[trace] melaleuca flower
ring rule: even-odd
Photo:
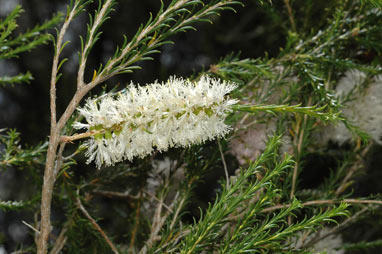
[[[143,157],[151,153],[156,149],[160,151],[165,151],[172,147],[186,147],[224,136],[230,131],[230,127],[224,123],[225,118],[231,111],[230,106],[238,102],[225,96],[237,87],[233,84],[204,76],[197,82],[193,82],[179,78],[171,78],[165,83],[156,83],[137,87],[131,84],[126,91],[117,95],[107,95],[99,99],[89,99],[83,108],[78,109],[80,114],[84,116],[86,123],[75,122],[73,127],[79,129],[84,127],[88,131],[96,131],[97,133],[85,142],[89,150],[85,153],[88,157],[88,163],[94,160],[99,168],[102,164],[111,165],[125,159],[132,160],[134,156]]]

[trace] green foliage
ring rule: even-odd
[[[368,251],[375,250],[380,250],[382,246],[382,240],[374,240],[376,241],[366,242],[360,242],[351,244],[347,244],[343,247],[350,253],[357,253],[357,251],[361,251],[370,250]]]
[[[141,25],[129,43],[126,36],[122,45],[116,49],[113,57],[106,63],[104,67],[101,66],[97,72],[101,75],[109,75],[113,73],[117,74],[130,72],[135,69],[140,68],[138,65],[132,65],[138,61],[153,59],[149,55],[160,52],[156,49],[165,44],[172,43],[168,39],[168,37],[177,33],[196,29],[192,26],[197,22],[210,22],[209,17],[214,14],[218,14],[221,10],[233,10],[231,6],[241,2],[232,0],[226,1],[213,0],[206,4],[199,0],[191,1],[179,1],[173,0],[166,8],[162,1],[161,6],[155,17],[151,15],[145,25]]]
[[[260,104],[256,105],[234,105],[232,110],[253,113],[261,112],[261,111],[274,114],[277,113],[285,113],[289,112],[292,113],[301,113],[310,116],[318,118],[324,121],[333,121],[338,119],[338,115],[331,113],[323,113],[325,106],[319,108],[312,106],[305,107],[301,107],[298,105],[263,105]]]
[[[220,252],[225,254],[232,243],[239,248],[235,253],[239,250],[243,250],[241,244],[247,245],[250,251],[254,251],[251,242],[245,241],[246,236],[249,230],[257,231],[253,224],[257,224],[260,220],[256,219],[255,215],[261,212],[262,208],[270,204],[271,200],[277,195],[278,191],[272,188],[272,184],[271,179],[280,174],[290,166],[291,158],[287,158],[281,162],[273,169],[266,173],[262,179],[251,182],[251,178],[255,176],[258,170],[260,172],[263,163],[272,158],[275,149],[280,141],[275,138],[267,145],[267,151],[264,152],[257,161],[252,164],[247,170],[243,170],[241,174],[230,184],[228,188],[223,188],[222,192],[213,205],[209,206],[203,217],[190,229],[190,233],[186,236],[183,242],[180,253],[197,253],[206,248],[211,249],[211,251],[218,246],[219,239],[226,234],[224,227],[230,220],[229,216],[235,215],[239,217],[236,221],[237,225],[234,226],[233,234],[228,234],[226,239],[223,240]],[[283,216],[271,222],[260,231],[267,231],[275,224],[281,221]],[[254,203],[250,209],[245,209],[246,201],[256,198],[258,202]],[[269,190],[264,195],[256,196],[260,189],[265,189]],[[245,210],[240,214],[236,214],[237,210]],[[294,204],[292,210],[298,206]],[[234,216],[231,220],[235,221]]]
[[[17,19],[23,11],[21,6],[17,6],[4,20],[0,20],[0,59],[6,59],[17,58],[19,54],[33,49],[40,45],[45,44],[49,41],[50,35],[44,32],[49,29],[55,26],[61,19],[61,15],[56,15],[51,19],[40,25],[37,25],[33,28],[23,33],[20,33],[15,37],[14,32],[18,26],[16,21]],[[10,77],[8,76],[0,77],[0,85],[10,85],[24,83],[29,83],[33,78],[30,72]]]
[[[19,201],[0,201],[0,209],[4,211],[5,210],[20,210],[25,207],[24,203]]]
[[[382,8],[382,1],[380,0],[361,0],[362,3],[367,3],[373,5],[377,7]]]
[[[5,128],[0,131],[0,145],[2,152],[0,155],[0,169],[5,169],[8,167],[29,168],[43,165],[45,162],[45,155],[47,146],[47,142],[33,147],[29,147],[23,148],[20,144],[20,133],[16,132],[16,130],[11,130],[6,132]]]
[[[247,169],[242,171],[227,188],[223,188],[222,192],[214,203],[215,204],[209,206],[205,213],[198,222],[189,229],[190,231],[181,243],[182,246],[179,253],[198,253],[207,248],[211,252],[218,250],[219,253],[241,253],[245,252],[256,253],[261,253],[264,251],[281,251],[289,246],[282,246],[286,239],[301,230],[312,229],[319,226],[324,222],[334,221],[332,217],[346,215],[345,209],[346,205],[342,204],[337,208],[320,213],[311,218],[306,218],[299,222],[285,227],[286,222],[284,218],[291,215],[296,209],[301,208],[300,202],[294,200],[289,207],[274,213],[272,215],[262,216],[264,209],[273,205],[273,201],[280,195],[280,191],[276,187],[275,181],[277,181],[282,173],[291,168],[292,164],[291,158],[288,156],[281,161],[277,163],[273,169],[263,168],[265,163],[271,161],[273,164],[280,141],[279,137],[275,137],[270,140],[264,153]],[[266,171],[265,175],[260,179],[256,179],[256,174]],[[253,200],[257,202],[249,202]]]

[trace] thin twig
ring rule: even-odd
[[[178,200],[180,197],[179,192],[177,192],[174,198],[171,203],[170,208],[173,209],[177,204],[177,208],[171,222],[169,229],[172,232],[178,217],[187,199],[188,193],[195,179],[191,178],[188,183],[187,186],[186,191],[182,192],[182,197],[180,201]],[[150,240],[158,237],[154,236],[150,236],[150,237],[140,251],[139,254],[146,254],[149,247],[153,246],[152,245],[152,240]],[[183,231],[182,230],[180,226],[180,231],[178,237],[175,238],[175,242],[176,241],[185,235],[186,235],[191,231],[187,230]],[[172,235],[171,233],[166,240],[163,241],[166,242],[161,248],[163,248],[168,245],[171,239]],[[169,209],[163,220],[164,223],[165,221],[170,214],[170,213]],[[159,232],[159,230],[156,231]],[[163,226],[162,224],[161,227]]]
[[[173,208],[179,196],[179,192],[177,192],[169,208],[166,213],[162,216],[162,207],[164,203],[164,198],[166,197],[161,197],[161,198],[158,203],[158,205],[155,211],[152,224],[151,232],[149,238],[139,252],[139,254],[146,254],[149,248],[150,249],[151,248],[154,243],[154,242],[158,240],[158,235],[169,215],[173,212]]]
[[[34,222],[35,228],[38,228],[39,222],[39,213],[36,211],[34,214]],[[34,241],[36,246],[38,245],[39,237],[40,232],[38,231],[39,232],[35,232],[34,235]]]
[[[171,208],[164,203],[163,200],[158,199],[156,196],[147,191],[143,190],[142,190],[144,193],[148,195],[152,198],[158,202],[161,202],[164,207],[171,212],[173,212]]]
[[[94,130],[87,132],[73,135],[71,136],[61,136],[60,141],[64,143],[71,143],[76,140],[87,138],[99,134],[105,133],[106,130]]]
[[[183,197],[180,202],[176,210],[173,218],[169,228],[171,229],[169,230],[172,230],[176,222],[180,212],[181,211],[186,200],[186,195],[183,195]]]
[[[119,254],[118,250],[117,249],[106,234],[97,223],[90,215],[82,204],[80,198],[78,194],[77,201],[77,205],[81,211],[82,211],[85,216],[91,223],[98,232],[100,233],[107,243],[111,248],[115,254]],[[77,191],[78,193],[79,195],[79,191]]]
[[[337,189],[335,193],[336,196],[339,196],[346,188],[350,179],[355,172],[361,168],[362,168],[363,162],[365,156],[369,150],[371,146],[371,144],[365,147],[365,148],[361,153],[361,154],[358,158],[358,159],[350,169],[349,171],[343,179],[340,185]]]
[[[137,232],[138,231],[140,216],[141,208],[142,196],[142,192],[140,192],[137,206],[136,210],[134,227],[132,233],[132,237],[131,235],[129,250],[132,251],[134,250],[134,246]]]
[[[294,142],[297,147],[297,151],[296,160],[293,171],[292,181],[292,185],[290,195],[290,199],[293,199],[295,194],[295,190],[297,181],[297,176],[299,164],[299,161],[301,154],[303,144],[304,136],[304,127],[306,126],[307,120],[308,115],[304,115],[304,120],[303,124],[300,122],[297,123],[297,128],[295,132],[295,137]],[[288,225],[291,225],[292,221],[292,216],[288,216]],[[310,106],[311,102],[311,96],[308,101],[308,106]]]
[[[290,195],[290,199],[292,199],[294,197],[295,187],[297,179],[298,165],[298,161],[296,158],[296,161],[294,165],[292,179],[292,183]],[[297,147],[297,152],[298,156],[300,154],[300,150],[298,144],[301,143],[297,141],[298,138],[302,138],[301,137],[299,134],[299,130],[301,126],[301,122],[299,116],[295,116],[298,117],[298,121],[296,124],[296,129],[294,132],[294,140],[293,142],[296,147]],[[296,157],[298,157],[297,155]]]
[[[382,201],[380,200],[368,200],[350,199],[344,199],[340,200],[318,200],[308,201],[301,204],[301,206],[319,205],[328,204],[336,204],[342,202],[354,204],[375,204],[382,205]],[[265,213],[266,213],[281,209],[290,207],[292,205],[290,204],[280,204],[272,207],[266,208],[261,211]]]
[[[69,155],[62,158],[63,161],[67,161],[72,159],[74,157],[81,152],[81,149],[76,149],[76,151]]]
[[[22,221],[22,223],[34,231],[35,233],[40,234],[39,230],[38,230],[34,227],[28,223],[24,221]]]
[[[162,210],[163,200],[163,196],[160,202],[159,201],[157,207],[154,214],[152,223],[151,232],[149,237],[145,244],[140,251],[139,254],[146,254],[148,249],[150,249],[152,246],[155,240],[158,233],[162,227],[167,217],[163,217],[161,216]]]
[[[302,126],[300,121],[298,124],[297,129],[295,133],[297,139],[297,135],[298,137],[298,141],[295,139],[297,147],[297,157],[301,157],[300,156],[302,149],[303,142],[304,136],[304,128],[301,127],[303,126],[305,126],[307,121],[307,115],[304,115],[304,122]],[[299,165],[298,160],[297,160],[294,167],[292,181],[292,186],[290,195],[290,199],[292,199],[294,197],[297,179],[298,167]]]
[[[98,195],[111,198],[115,197],[116,198],[123,198],[134,199],[138,199],[141,197],[138,195],[131,195],[128,191],[124,192],[107,191],[101,190],[95,190],[91,193]]]
[[[169,240],[169,241],[162,246],[161,247],[160,249],[163,249],[168,246],[171,242],[175,242],[180,241],[178,240],[188,235],[191,231],[192,230],[186,229],[188,230],[184,230],[177,233],[174,238],[170,239]]]
[[[66,233],[69,227],[70,223],[70,221],[67,221],[63,227],[54,244],[54,245],[49,254],[59,254],[64,246],[67,240],[67,238]]]
[[[225,159],[221,145],[219,140],[218,139],[218,144],[221,157],[225,173],[226,181],[226,187],[228,190],[229,186],[229,176],[227,167]]]
[[[294,32],[298,31],[296,30],[296,26],[292,11],[292,9],[290,5],[289,0],[284,0],[284,2],[286,6],[288,13],[289,18],[292,28],[293,32]]]

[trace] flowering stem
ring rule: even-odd
[[[61,137],[60,141],[64,143],[71,143],[76,140],[82,139],[94,136],[98,134],[103,134],[107,131],[104,129],[100,130],[93,130],[88,132],[77,134],[70,136],[61,136]]]

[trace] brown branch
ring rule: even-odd
[[[164,200],[165,197],[162,196],[158,201],[158,205],[155,211],[152,224],[151,231],[150,235],[144,246],[143,246],[139,252],[139,254],[146,254],[149,248],[150,249],[156,240],[160,239],[158,235],[169,215],[173,212],[172,208],[174,207],[177,200],[179,196],[179,192],[178,191],[172,202],[170,206],[165,205]],[[167,209],[167,211],[162,217],[162,208],[164,205]]]
[[[31,229],[37,234],[40,234],[40,232],[34,227],[30,224],[25,221],[22,221],[22,223]]]
[[[229,186],[229,182],[230,184],[228,171],[225,159],[221,145],[219,140],[217,141],[219,149],[219,150],[221,157],[224,169],[226,180],[226,187],[228,190]]]
[[[306,125],[307,119],[307,115],[304,115],[304,121],[303,126],[300,121],[297,125],[297,128],[295,132],[295,141],[294,139],[295,144],[297,147],[297,157],[301,157],[300,156],[302,149],[303,142],[304,136],[304,129],[302,128],[301,127]],[[290,195],[290,199],[292,199],[294,197],[297,179],[298,168],[299,164],[297,159],[296,161],[293,172],[292,183],[292,187]],[[310,98],[309,101],[308,106],[310,103]],[[297,141],[297,137],[298,135],[298,139]]]
[[[91,193],[98,195],[111,198],[123,198],[134,199],[138,199],[141,197],[138,195],[132,195],[127,192],[121,192],[109,191],[99,190],[95,190]]]
[[[87,132],[73,135],[71,136],[61,136],[60,141],[64,143],[71,143],[76,140],[87,138],[93,136],[97,134],[100,134],[105,133],[106,130],[94,130]]]
[[[142,190],[144,193],[148,195],[159,203],[163,203],[162,204],[165,208],[171,212],[173,212],[171,208],[164,203],[163,200],[158,199],[156,196],[147,191],[143,190]]]
[[[181,210],[182,210],[183,206],[184,205],[186,201],[186,196],[188,195],[183,195],[183,197],[180,202],[177,209],[176,210],[173,218],[169,228],[171,229],[169,230],[172,230],[176,222]]]
[[[164,223],[167,217],[166,215],[163,217],[161,216],[163,204],[163,198],[162,196],[160,201],[161,202],[159,202],[154,214],[152,223],[151,232],[149,237],[145,244],[140,251],[139,254],[146,254],[148,249],[150,249],[155,241],[157,235]]]
[[[54,169],[54,177],[56,178],[58,173],[62,166],[63,162],[63,152],[65,148],[66,143],[60,143],[59,149],[57,155],[56,163]]]
[[[50,254],[59,254],[64,246],[67,240],[67,238],[66,233],[70,224],[70,221],[67,221],[62,229],[55,242],[53,246],[53,247],[49,253]]]
[[[58,146],[61,140],[60,134],[65,125],[84,96],[96,85],[103,81],[105,79],[97,79],[98,83],[94,83],[94,86],[85,87],[81,82],[77,84],[77,90],[58,122],[56,118],[56,87],[59,59],[62,48],[64,36],[71,22],[78,10],[78,1],[75,1],[74,6],[67,17],[62,27],[58,36],[55,51],[55,55],[53,61],[52,72],[50,86],[50,99],[51,121],[51,126],[50,135],[44,174],[41,201],[41,218],[40,235],[38,240],[37,249],[37,254],[46,254],[48,250],[48,246],[47,242],[51,229],[51,223],[50,219],[51,211],[51,205],[52,195],[56,178],[57,168],[54,170],[54,165],[56,158],[56,154]],[[81,70],[85,68],[86,60],[80,63],[79,74],[81,77]],[[103,5],[103,10],[112,2],[109,0]],[[98,24],[94,23],[92,29]],[[92,43],[92,37],[88,43]]]
[[[56,178],[54,166],[56,158],[56,153],[59,142],[59,134],[62,128],[63,127],[57,126],[56,117],[56,87],[59,59],[62,48],[64,36],[75,14],[78,7],[78,2],[76,2],[73,8],[67,17],[61,29],[57,39],[54,58],[53,57],[52,73],[50,83],[50,111],[51,125],[49,142],[43,180],[43,184],[41,198],[41,218],[39,238],[37,244],[37,254],[46,254],[48,250],[48,238],[51,231],[51,223],[50,219],[52,194]]]
[[[177,242],[182,238],[188,235],[191,231],[190,229],[187,229],[176,233],[173,238],[171,234],[170,233],[169,239],[167,243],[163,244],[160,249],[162,249],[166,247],[172,242]]]
[[[142,192],[140,192],[137,206],[136,210],[135,219],[134,227],[132,233],[132,235],[130,241],[129,249],[133,254],[134,250],[134,247],[136,236],[138,230],[140,218],[141,207],[142,197]]]
[[[292,183],[290,195],[290,199],[292,199],[294,197],[295,187],[297,179],[298,166],[298,162],[297,159],[294,165],[292,179]],[[296,125],[296,128],[294,132],[294,140],[293,142],[294,144],[297,148],[297,153],[299,154],[300,149],[298,145],[300,143],[297,139],[301,137],[299,132],[301,124],[300,118],[299,117],[301,116],[295,116],[298,117],[298,121]]]
[[[308,117],[307,115],[304,115],[304,120],[303,124],[299,121],[296,128],[294,142],[297,147],[297,156],[293,171],[292,182],[291,192],[290,195],[290,199],[293,199],[295,194],[295,190],[297,181],[297,176],[299,164],[299,161],[302,149],[304,136],[304,128],[306,125]],[[292,222],[292,217],[288,215],[288,224],[290,225]],[[308,104],[309,107],[311,104],[311,97],[309,97]]]
[[[77,205],[78,207],[93,226],[102,236],[113,251],[115,254],[119,254],[118,250],[116,248],[109,238],[106,234],[97,223],[90,215],[82,204],[80,198],[78,194],[77,201]],[[76,192],[79,194],[79,191]]]
[[[177,205],[177,207],[174,215],[170,224],[169,229],[172,232],[178,217],[185,203],[186,203],[187,197],[191,188],[191,186],[195,180],[194,178],[191,178],[188,183],[187,187],[185,191],[181,192],[182,194],[180,197],[179,192],[177,192],[171,203],[170,208],[167,212],[162,220],[163,224],[172,211],[174,207]],[[152,247],[153,241],[157,240],[158,236],[157,235],[153,235],[153,231],[157,234],[163,225],[162,223],[155,231],[152,227],[152,232],[149,238],[139,252],[139,254],[146,254],[148,250],[148,247]],[[169,234],[169,236],[161,242],[165,244],[161,247],[161,249],[167,246],[170,242],[171,241],[176,241],[186,235],[191,231],[187,230],[182,231],[182,229],[180,226],[180,232],[178,232],[176,236],[175,234],[175,239],[173,238],[173,234]],[[154,228],[154,221],[152,224]]]
[[[343,199],[341,200],[318,200],[308,201],[301,204],[304,208],[304,206],[317,205],[332,204],[336,204],[342,202],[353,204],[375,204],[382,205],[382,201],[378,200],[369,200],[349,199]],[[261,211],[266,213],[285,208],[289,208],[292,204],[280,204],[272,207],[266,208]]]
[[[288,13],[289,18],[292,28],[293,32],[294,32],[298,31],[296,30],[296,26],[292,11],[292,9],[290,5],[289,0],[284,0],[284,2],[286,6]]]

